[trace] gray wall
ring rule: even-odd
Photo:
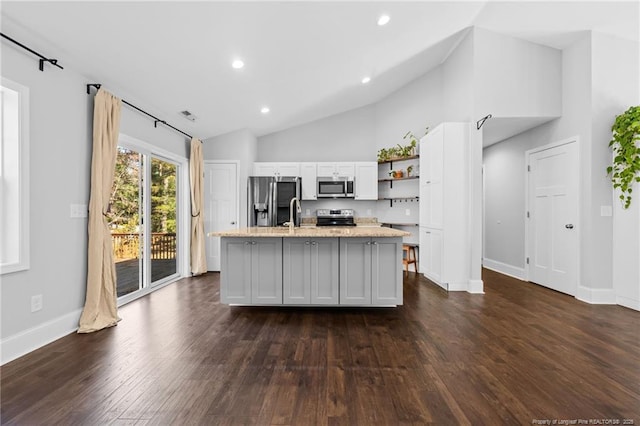
[[[251,131],[244,129],[207,139],[203,141],[203,154],[205,161],[210,160],[230,160],[239,162],[238,177],[240,185],[239,204],[239,226],[247,226],[247,217],[246,213],[247,207],[247,177],[252,174],[253,163],[257,160],[257,149],[256,138]]]
[[[85,296],[87,237],[87,219],[69,218],[70,204],[88,204],[89,195],[93,108],[93,97],[86,94],[84,85],[95,80],[86,78],[66,65],[64,71],[47,65],[44,72],[38,71],[38,62],[31,54],[2,43],[2,76],[28,87],[30,92],[30,270],[1,275],[0,300],[1,321],[0,330],[4,359],[10,349],[25,343],[34,348],[51,339],[70,332],[76,327]],[[186,155],[186,144],[183,136],[168,129],[154,128],[152,121],[123,105],[121,132],[176,153],[182,156]],[[30,298],[37,294],[43,294],[43,310],[30,313]],[[14,33],[13,36],[29,45],[29,34]]]
[[[578,135],[580,145],[581,180],[580,199],[581,204],[580,285],[577,296],[588,301],[598,301],[598,297],[610,298],[605,292],[612,289],[612,218],[600,215],[600,206],[611,206],[612,192],[605,170],[612,157],[607,145],[610,138],[610,128],[615,116],[626,109],[638,96],[638,44],[595,33],[587,33],[583,37],[562,51],[562,84],[563,106],[562,117],[484,149],[485,181],[485,258],[520,268],[524,268],[524,230],[525,200],[524,151]],[[623,60],[628,66],[609,66],[615,61]]]

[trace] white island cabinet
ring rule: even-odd
[[[403,301],[402,287],[395,284],[402,281],[402,238],[341,238],[340,243],[340,303],[346,305],[401,305]]]
[[[231,304],[256,304],[265,305],[282,304],[282,238],[222,238],[221,243],[221,270],[226,271],[221,277],[221,302]]]
[[[222,258],[221,269],[221,302],[233,305],[251,305],[395,306],[403,304],[402,239],[408,232],[387,228],[332,228],[328,227],[287,229],[283,227],[268,228],[246,228],[208,234],[221,237]]]
[[[321,305],[335,305],[339,303],[339,259],[338,252],[339,238],[283,238],[283,304],[304,305],[308,304]]]

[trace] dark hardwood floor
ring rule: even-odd
[[[119,326],[92,334],[70,335],[1,367],[1,420],[3,424],[33,425],[68,424],[123,424],[398,425],[409,424],[532,425],[536,420],[619,421],[629,419],[640,425],[640,313],[617,306],[588,305],[568,296],[484,270],[485,294],[447,293],[414,273],[405,279],[405,305],[399,308],[357,309],[228,307],[219,303],[219,274],[181,280],[122,308]]]

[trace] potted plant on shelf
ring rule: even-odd
[[[621,191],[619,197],[622,202],[625,209],[629,208],[631,201],[631,196],[634,182],[640,182],[640,106],[632,106],[625,112],[617,116],[612,127],[613,134],[612,139],[609,143],[609,147],[613,150],[613,164],[607,167],[607,174],[611,176],[614,189],[618,188]]]
[[[395,179],[399,178],[403,178],[404,174],[403,170],[393,170],[389,172],[389,176],[390,176]]]
[[[409,144],[404,146],[398,143],[395,147],[387,148],[383,148],[378,151],[378,161],[379,163],[403,159],[411,156],[415,156],[418,143],[417,137],[409,130],[403,137],[403,139],[409,139]],[[425,132],[423,136],[427,134],[429,130],[429,127],[425,127]]]

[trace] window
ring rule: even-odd
[[[4,274],[29,269],[29,194],[28,189],[29,166],[28,110],[29,92],[27,88],[2,77],[0,85],[0,133],[1,137],[0,154],[0,236],[0,273]]]

